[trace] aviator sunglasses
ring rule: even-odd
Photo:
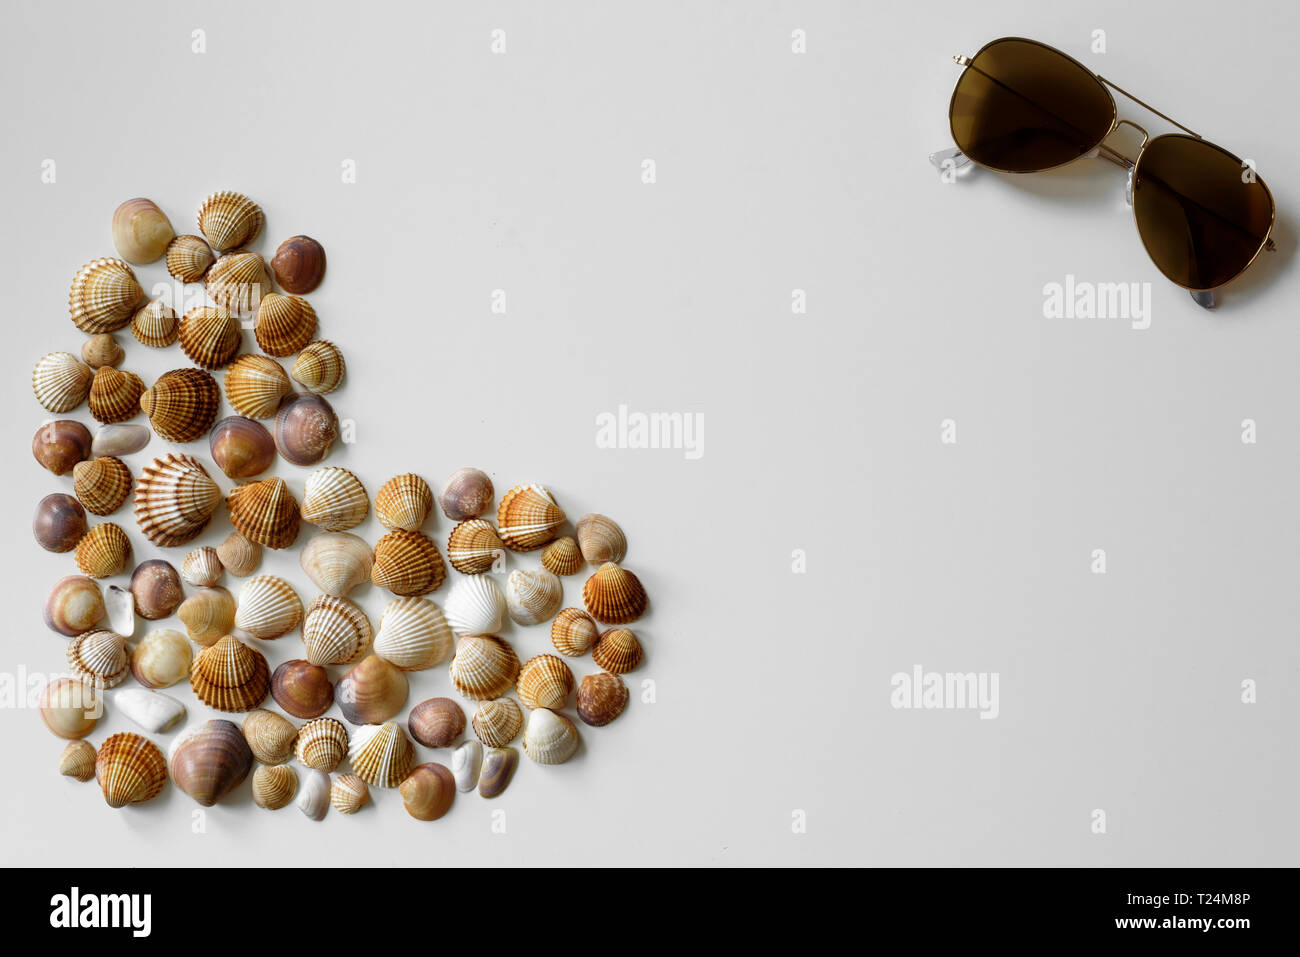
[[[988,43],[972,57],[953,57],[964,68],[950,100],[949,117],[955,148],[931,154],[930,160],[940,168],[959,169],[971,163],[999,172],[1024,173],[1051,170],[1094,153],[1130,171],[1127,194],[1144,248],[1160,271],[1206,309],[1215,306],[1214,291],[1240,275],[1263,250],[1273,251],[1274,200],[1253,166],[1153,108],[1060,51],[1039,42],[1021,38],[1001,38]],[[1112,89],[1184,132],[1151,137],[1144,128],[1128,120],[1119,120]],[[1133,160],[1103,142],[1125,124],[1143,136]]]

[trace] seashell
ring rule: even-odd
[[[159,692],[140,688],[127,688],[116,692],[113,703],[117,710],[150,733],[165,732],[185,717],[186,707],[178,700]]]
[[[514,685],[519,671],[519,660],[511,646],[502,638],[492,635],[467,635],[459,640],[449,671],[453,685],[466,697],[479,700],[499,698]]]
[[[483,760],[484,749],[477,740],[467,740],[454,750],[452,757],[451,768],[458,792],[468,792],[474,790],[478,782]]]
[[[144,198],[132,198],[117,206],[112,219],[112,237],[115,248],[121,257],[131,263],[138,265],[153,263],[162,257],[175,236],[172,226],[163,211],[151,200]]]
[[[432,509],[432,492],[423,478],[410,472],[392,478],[382,486],[376,496],[375,506],[376,516],[384,527],[391,531],[395,530],[418,531]]]
[[[216,419],[220,401],[220,390],[211,374],[201,369],[185,368],[166,372],[155,381],[154,385],[140,396],[140,407],[148,418],[154,431],[165,440],[178,443],[191,442],[206,434]]]
[[[326,265],[325,252],[320,243],[308,236],[298,234],[281,243],[271,261],[271,267],[280,286],[290,293],[305,294],[314,290],[322,281]]]
[[[87,263],[78,271],[71,284],[69,296],[69,307],[72,320],[78,329],[89,334],[113,332],[126,324],[134,313],[136,305],[143,296],[143,291],[129,265],[119,259],[101,258]]]
[[[542,565],[549,571],[558,576],[565,576],[575,574],[583,568],[583,559],[575,538],[564,536],[553,541],[543,549],[541,556]]]
[[[629,691],[623,680],[616,675],[604,672],[584,676],[579,686],[577,698],[577,708],[580,719],[588,725],[598,727],[608,724],[620,715],[626,707],[630,696]]]
[[[415,706],[408,716],[408,728],[412,737],[422,745],[432,748],[447,747],[463,733],[466,726],[466,718],[460,706],[450,698],[438,697],[429,699]]]
[[[491,634],[501,629],[506,613],[506,600],[496,582],[486,575],[475,575],[461,578],[454,582],[450,593],[444,604],[444,612],[455,636],[474,634]]]
[[[380,724],[396,716],[407,702],[409,686],[405,673],[387,660],[370,653],[340,679],[336,687],[335,696],[345,720],[355,725],[368,724]]]
[[[237,358],[228,368],[225,377],[225,393],[230,404],[239,414],[253,418],[266,418],[275,414],[283,397],[293,391],[291,382],[278,362],[266,356],[251,354],[245,354]]]
[[[73,420],[57,420],[42,425],[34,435],[32,446],[33,455],[40,464],[55,475],[62,475],[73,469],[77,463],[88,458],[92,450],[92,441],[89,430],[82,424]]]
[[[100,746],[95,762],[95,775],[107,803],[111,807],[118,808],[151,800],[161,792],[168,778],[167,762],[159,748],[145,737],[131,732],[121,732],[111,736]]]
[[[137,341],[150,348],[165,348],[176,342],[179,335],[179,326],[177,313],[160,298],[149,302],[134,314],[130,326],[132,334]]]
[[[90,780],[95,774],[96,753],[94,747],[84,740],[70,741],[61,754],[58,765],[59,773],[82,782]]]
[[[215,307],[200,306],[190,310],[180,321],[177,334],[183,353],[197,365],[210,369],[220,368],[230,363],[238,353],[242,340],[242,332],[238,321],[226,307],[219,305]]]
[[[134,595],[128,590],[115,585],[110,585],[107,590],[105,600],[106,609],[111,629],[124,637],[129,637],[134,634],[135,626],[135,602]]]
[[[278,810],[292,802],[297,790],[297,774],[290,765],[261,766],[254,772],[252,782],[252,792],[254,803],[259,807],[269,810]]]
[[[260,207],[246,196],[232,191],[219,191],[208,196],[200,207],[197,218],[198,228],[211,246],[220,253],[247,244],[258,236],[264,224],[264,216]]]
[[[354,587],[369,580],[373,563],[373,554],[368,544],[356,535],[344,532],[326,532],[313,537],[300,553],[300,565],[314,584],[330,595],[341,597]]]
[[[421,532],[397,530],[384,535],[375,546],[371,580],[375,585],[403,596],[421,595],[437,590],[445,580],[446,572],[442,557],[435,543]]]
[[[165,251],[165,264],[170,275],[184,283],[195,283],[201,280],[215,260],[215,254],[202,238],[194,235],[179,235],[172,240]]]
[[[503,747],[509,744],[518,736],[523,724],[523,716],[518,704],[511,698],[500,698],[480,702],[473,719],[473,727],[475,735],[486,747]]]
[[[181,575],[189,584],[197,586],[211,586],[218,582],[224,570],[216,549],[209,546],[201,546],[190,551],[182,562]]]
[[[450,653],[453,640],[452,632],[441,610],[431,601],[417,597],[400,597],[391,600],[384,610],[374,642],[374,652],[403,670],[422,670],[440,664]]]
[[[93,578],[104,578],[114,576],[124,571],[132,553],[130,542],[122,528],[114,523],[106,522],[91,528],[76,545],[76,561],[80,571]]]
[[[175,742],[171,750],[170,774],[177,785],[204,807],[212,806],[240,785],[252,770],[253,755],[239,727],[226,719],[211,719],[190,729]]]
[[[594,664],[613,674],[622,674],[633,670],[640,664],[643,654],[640,644],[633,632],[625,628],[612,628],[603,632],[592,650]]]
[[[143,381],[136,373],[116,369],[110,366],[102,366],[96,371],[90,386],[88,402],[91,415],[102,423],[118,423],[134,417],[140,411],[140,399],[145,389]]]
[[[40,359],[36,365],[32,377],[33,391],[41,406],[54,413],[65,413],[80,405],[87,398],[94,373],[91,367],[69,352],[52,352]]]
[[[80,575],[72,575],[60,579],[51,590],[44,605],[43,618],[47,627],[68,637],[74,637],[91,629],[105,616],[105,605],[98,584],[88,577]]]
[[[272,694],[276,702],[287,712],[296,717],[306,719],[320,717],[333,705],[334,694],[328,673],[324,668],[301,659],[292,659],[281,664],[276,670],[272,678]]]
[[[316,464],[326,456],[338,435],[338,421],[333,409],[324,398],[311,394],[294,394],[285,395],[275,418],[274,435],[277,449],[285,459],[295,465],[308,466]]]
[[[105,366],[118,366],[125,356],[125,352],[111,333],[100,333],[91,336],[84,342],[81,351],[81,358],[84,363],[93,370]]]
[[[517,551],[528,551],[540,548],[554,539],[565,520],[565,514],[559,507],[550,491],[539,485],[519,485],[504,494],[498,509],[497,521],[498,533],[507,547]]]
[[[74,497],[63,493],[53,493],[44,497],[38,504],[32,526],[34,539],[47,551],[62,553],[76,548],[87,532],[87,523],[84,508]]]
[[[530,709],[542,708],[559,711],[565,705],[574,688],[575,679],[567,664],[555,655],[543,654],[531,658],[521,667],[516,690],[520,701]]]
[[[509,614],[513,621],[521,625],[534,625],[551,619],[559,610],[563,600],[563,586],[557,575],[544,569],[528,570],[517,569],[508,576],[505,592]]]
[[[171,547],[187,543],[203,531],[221,500],[221,491],[198,460],[189,455],[167,453],[144,468],[136,486],[134,498],[134,513],[139,526],[149,540],[162,547]]]
[[[305,483],[301,514],[302,519],[328,531],[339,532],[352,528],[364,521],[369,511],[369,496],[360,480],[351,472],[346,469],[335,467],[323,467],[310,474]]]
[[[281,549],[292,545],[297,536],[300,522],[298,504],[283,479],[275,477],[236,486],[227,497],[227,506],[233,526],[248,540],[273,549]]]
[[[478,780],[478,787],[480,795],[485,798],[494,798],[503,793],[513,776],[518,764],[518,752],[513,748],[489,749],[483,758]]]
[[[599,567],[583,586],[583,598],[588,612],[598,621],[610,624],[625,624],[636,620],[645,612],[648,601],[645,590],[638,578],[631,572],[612,562],[607,562]]]
[[[291,368],[291,376],[311,393],[324,394],[334,391],[341,385],[346,373],[346,365],[342,354],[336,345],[326,339],[309,343],[300,353]]]
[[[353,814],[360,810],[369,800],[369,791],[367,785],[359,776],[349,773],[345,773],[336,778],[331,785],[330,800],[332,807],[341,814]]]
[[[400,784],[399,788],[405,808],[412,817],[422,821],[434,821],[445,815],[453,802],[456,791],[455,780],[451,771],[443,765],[431,762],[417,765]]]
[[[121,459],[110,456],[102,456],[97,458],[80,462],[73,467],[74,491],[78,499],[89,512],[103,516],[115,512],[128,499],[133,483],[130,469]]]
[[[336,719],[321,717],[306,723],[299,729],[294,750],[297,758],[305,766],[326,772],[333,772],[348,752],[349,735],[345,726]]]
[[[155,689],[171,686],[188,676],[192,662],[191,644],[181,632],[170,628],[154,630],[146,634],[130,653],[130,671],[137,681],[146,688]]]
[[[360,659],[372,640],[372,627],[362,608],[345,598],[329,595],[320,595],[308,607],[303,626],[303,640],[308,662],[316,665],[345,664]]]
[[[44,685],[37,705],[48,729],[57,736],[66,739],[82,739],[92,732],[103,712],[102,696],[100,691],[76,678],[60,677]]]
[[[156,620],[170,616],[182,602],[184,595],[179,574],[169,562],[158,559],[152,559],[138,564],[130,579],[130,590],[133,596],[135,613],[145,620]]]
[[[95,434],[90,447],[90,454],[96,457],[105,456],[121,457],[142,450],[148,443],[152,434],[147,426],[134,424],[112,424],[101,426]]]
[[[331,785],[329,775],[323,771],[309,769],[305,772],[303,784],[298,793],[295,804],[310,820],[317,821],[323,820],[328,811]]]
[[[279,357],[289,356],[304,349],[316,335],[317,317],[314,309],[306,299],[295,295],[285,296],[271,292],[262,297],[254,322],[254,332],[259,348],[269,355]]]
[[[228,477],[237,479],[252,477],[268,470],[275,463],[276,451],[272,437],[263,425],[255,420],[239,416],[230,416],[217,423],[209,437],[210,450],[215,462]]]
[[[288,761],[295,754],[295,744],[298,733],[297,728],[285,718],[273,712],[260,708],[249,711],[242,724],[242,732],[255,758],[266,765],[279,765]]]
[[[244,644],[232,636],[226,635],[209,647],[202,649],[194,659],[190,674],[191,687],[199,699],[216,710],[230,712],[245,712],[260,705],[269,691],[270,673],[266,658],[258,651]]]
[[[584,654],[598,639],[598,629],[593,619],[579,608],[567,608],[560,611],[552,623],[551,636],[554,647],[563,655],[574,657]]]
[[[490,477],[484,472],[475,468],[465,467],[457,470],[448,478],[439,495],[439,504],[445,515],[453,521],[462,521],[479,517],[490,509],[495,493]]]
[[[585,560],[595,566],[610,562],[620,563],[626,555],[627,545],[625,536],[618,524],[606,516],[596,513],[590,513],[580,518],[576,526],[578,544]]]
[[[464,574],[470,575],[485,573],[492,569],[498,558],[504,554],[504,546],[490,522],[482,519],[472,519],[460,523],[453,528],[448,539],[447,556],[453,567]]]
[[[185,626],[189,638],[197,644],[206,647],[212,646],[220,639],[230,634],[233,629],[236,611],[236,604],[230,592],[219,585],[197,589],[178,607],[177,615]]]
[[[244,577],[252,573],[259,566],[262,555],[262,547],[258,544],[250,541],[235,530],[215,549],[223,567],[234,577]]]
[[[205,288],[209,296],[221,309],[242,317],[251,316],[258,311],[263,300],[273,295],[270,277],[264,260],[260,255],[248,252],[231,252],[218,258],[208,271],[204,279]],[[185,335],[182,329],[182,344]]]
[[[353,738],[349,756],[354,771],[373,787],[395,788],[406,778],[415,762],[415,750],[399,725],[391,721],[378,726],[365,726],[359,729]]]
[[[530,712],[523,740],[523,748],[528,757],[538,764],[552,765],[564,763],[577,751],[579,740],[577,729],[571,720],[562,714],[546,709],[539,709]]]
[[[129,671],[129,652],[125,638],[117,633],[102,628],[83,633],[73,640],[67,650],[67,657],[72,675],[99,688],[112,688],[124,681]]]
[[[273,640],[288,634],[302,623],[304,612],[302,602],[293,587],[284,579],[271,575],[260,575],[248,580],[241,588],[238,599],[233,632],[237,637]]]

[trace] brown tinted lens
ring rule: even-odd
[[[982,165],[1006,172],[1030,172],[1057,167],[1090,151],[1108,134],[1115,115],[1114,101],[1098,79],[1080,64],[1054,49],[1026,40],[1006,39],[993,42],[980,51],[963,72],[952,97],[950,115],[953,138],[965,155]]]
[[[1236,157],[1205,141],[1182,135],[1166,135],[1149,142],[1141,154],[1133,176],[1133,205],[1140,237],[1159,269],[1173,282],[1193,290],[1211,289],[1230,281],[1248,265],[1266,241],[1274,213],[1273,201],[1265,185]]]

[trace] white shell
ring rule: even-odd
[[[324,532],[313,537],[300,553],[300,565],[314,583],[327,594],[339,597],[345,596],[353,587],[370,581],[373,562],[373,550],[363,539],[349,532]]]
[[[327,466],[315,470],[306,479],[301,507],[301,519],[328,531],[338,532],[353,528],[365,520],[369,507],[369,496],[359,479],[352,472],[339,467]]]
[[[452,755],[451,768],[458,791],[465,792],[472,791],[477,785],[483,759],[483,748],[479,741],[467,740],[454,750]]]
[[[248,580],[240,590],[234,624],[236,637],[273,640],[289,633],[302,623],[304,612],[301,600],[291,585],[283,579],[272,575],[260,575]]]
[[[147,731],[153,733],[158,733],[168,730],[185,716],[186,708],[180,701],[162,693],[141,688],[128,688],[115,691],[112,703],[121,713]]]
[[[506,600],[497,583],[486,574],[460,577],[455,583],[444,605],[444,613],[456,637],[470,634],[494,634],[500,630],[507,610]]]
[[[220,579],[224,569],[215,549],[210,546],[202,546],[192,550],[186,555],[181,568],[181,574],[187,583],[195,586],[204,587],[215,585]]]
[[[536,763],[550,765],[564,763],[576,752],[579,741],[576,727],[567,717],[546,709],[537,709],[530,712],[523,738],[523,750]]]
[[[325,817],[330,805],[331,780],[328,774],[317,769],[305,768],[303,772],[295,804],[310,820],[319,821]]]
[[[405,670],[421,670],[438,664],[446,659],[452,648],[453,634],[441,610],[434,602],[420,597],[399,597],[390,602],[385,609],[372,647],[376,654]]]
[[[44,408],[55,413],[68,412],[83,402],[88,394],[93,373],[90,368],[73,354],[66,352],[54,352],[43,357],[37,364],[33,374],[33,386],[37,399]]]
[[[558,576],[546,569],[524,570],[517,569],[510,573],[506,587],[506,598],[511,619],[521,625],[531,625],[550,620],[558,612],[563,600],[563,584]]]
[[[129,590],[116,585],[110,585],[105,596],[105,605],[111,628],[116,633],[128,638],[133,636],[135,629],[134,596]]]

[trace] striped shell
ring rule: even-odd
[[[635,621],[645,612],[648,602],[645,590],[638,578],[631,572],[612,562],[606,562],[584,583],[583,598],[588,612],[598,621],[610,624],[622,624]]]
[[[551,637],[554,647],[563,655],[574,657],[583,655],[598,639],[598,629],[593,619],[580,608],[567,608],[560,611],[552,623]]]
[[[165,348],[176,342],[179,334],[178,314],[160,298],[149,302],[135,313],[130,326],[132,334],[139,343],[152,348]]]
[[[353,814],[360,810],[369,800],[369,791],[367,785],[357,774],[345,773],[338,776],[332,783],[330,793],[330,802],[332,807],[341,814]]]
[[[390,532],[379,540],[374,549],[374,564],[371,571],[371,580],[377,586],[405,596],[426,594],[438,589],[446,578],[445,565],[435,543],[422,533],[399,530]]]
[[[299,729],[295,747],[295,756],[305,766],[329,773],[335,770],[348,752],[349,736],[345,725],[334,718],[322,717],[307,722]]]
[[[293,391],[290,381],[280,364],[270,357],[254,354],[247,354],[238,357],[225,372],[225,394],[230,404],[239,414],[253,418],[267,418],[276,414],[282,397]]]
[[[233,526],[248,540],[272,549],[281,549],[290,546],[297,537],[300,522],[298,504],[283,479],[276,477],[235,486],[227,497],[227,506]]]
[[[369,509],[369,496],[360,480],[349,470],[337,467],[322,467],[311,473],[306,480],[301,511],[302,519],[328,531],[344,531],[360,524],[367,517]]]
[[[211,807],[242,784],[253,769],[254,757],[239,727],[231,721],[223,719],[210,719],[189,727],[172,744],[170,751],[171,776],[176,786],[204,807]]]
[[[347,532],[326,532],[314,536],[300,552],[300,565],[315,585],[328,594],[338,596],[346,595],[351,589],[369,580],[373,563],[373,553],[369,545],[358,536]]]
[[[242,723],[242,731],[251,751],[256,759],[267,765],[278,765],[286,762],[294,755],[294,746],[298,732],[297,728],[284,717],[274,712],[259,708],[249,712]]]
[[[510,744],[518,735],[523,725],[523,715],[517,703],[508,697],[481,701],[472,720],[472,726],[475,734],[486,747],[504,747]]]
[[[111,332],[121,328],[128,323],[144,293],[128,263],[118,259],[102,258],[87,263],[79,270],[72,282],[69,295],[69,308],[72,321],[81,331],[91,334]]]
[[[519,659],[509,644],[502,638],[492,635],[467,635],[459,640],[449,671],[452,683],[463,696],[479,700],[499,698],[514,685],[519,672]]]
[[[501,629],[507,612],[506,600],[496,582],[486,575],[474,575],[456,579],[444,604],[444,612],[455,636],[471,634],[492,634]]]
[[[308,607],[303,625],[303,640],[307,662],[316,665],[345,664],[359,659],[367,650],[373,637],[372,625],[363,610],[349,599],[328,595],[319,595]]]
[[[202,546],[188,552],[182,563],[181,574],[187,583],[197,586],[213,586],[219,581],[224,570],[216,550],[209,546]]]
[[[564,763],[576,753],[579,742],[578,732],[572,721],[562,714],[539,708],[530,713],[523,739],[523,750],[537,764],[550,765]]]
[[[194,441],[207,433],[215,421],[220,403],[220,391],[211,373],[195,368],[184,368],[166,372],[156,380],[153,386],[142,394],[139,403],[155,432],[164,439],[178,443]]]
[[[596,665],[613,674],[623,674],[635,669],[641,662],[643,653],[640,643],[633,632],[625,628],[611,628],[602,633],[592,651],[593,660]]]
[[[262,548],[259,544],[250,541],[237,531],[232,531],[216,549],[218,557],[224,567],[233,577],[244,577],[251,574],[259,566],[262,556]]]
[[[103,423],[114,423],[126,421],[138,414],[140,410],[140,399],[146,388],[143,381],[136,373],[117,369],[111,366],[101,366],[95,373],[90,386],[88,400],[89,409],[93,417]]]
[[[415,749],[398,724],[390,721],[382,725],[361,727],[354,736],[349,756],[354,771],[370,785],[387,788],[397,788],[410,772],[415,760]]]
[[[116,511],[128,498],[134,482],[129,468],[121,459],[110,456],[102,456],[95,459],[77,463],[73,468],[74,493],[87,511],[97,515],[108,515]]]
[[[541,548],[555,538],[565,519],[565,513],[559,507],[550,491],[539,485],[521,485],[513,488],[502,496],[497,515],[498,534],[508,547],[517,551],[527,551]]]
[[[418,531],[432,509],[433,494],[426,481],[418,475],[407,473],[392,478],[382,486],[376,496],[375,506],[376,516],[384,527],[390,530]]]
[[[83,740],[70,741],[61,754],[58,765],[59,773],[82,782],[87,781],[95,775],[96,752],[90,743]]]
[[[215,255],[206,242],[200,237],[192,235],[179,235],[172,240],[165,253],[165,265],[170,275],[184,283],[194,283],[200,281],[215,260]]]
[[[205,289],[217,306],[238,316],[245,317],[254,313],[263,299],[273,294],[269,272],[263,259],[259,254],[244,252],[233,252],[220,257],[207,272],[205,279]]]
[[[242,635],[262,640],[272,640],[282,637],[297,628],[303,620],[304,612],[301,600],[292,586],[285,580],[273,575],[260,575],[249,579],[242,587],[238,597],[234,626]]]
[[[257,806],[269,810],[277,810],[291,803],[297,791],[297,774],[290,765],[261,766],[254,772],[252,780],[252,794],[254,802]]]
[[[259,206],[243,194],[231,191],[219,191],[208,196],[199,208],[197,222],[199,230],[215,250],[222,252],[247,244],[258,236],[264,224],[264,216]]]
[[[544,569],[523,570],[515,569],[508,578],[505,590],[509,615],[518,624],[528,626],[550,620],[559,610],[563,600],[563,586],[558,576]]]
[[[606,725],[619,716],[627,706],[630,696],[627,686],[617,675],[602,672],[586,675],[581,681],[577,696],[577,709],[579,717],[586,724],[597,727]]]
[[[54,352],[48,354],[38,361],[32,375],[33,391],[41,406],[53,413],[65,413],[80,405],[87,397],[94,374],[92,368],[70,352]]]
[[[117,809],[128,804],[147,802],[162,792],[168,778],[166,759],[159,748],[145,737],[131,732],[121,732],[111,736],[100,746],[95,762],[95,775],[108,805]]]
[[[264,701],[270,689],[270,671],[265,655],[227,634],[209,647],[203,649],[195,656],[190,673],[191,687],[199,700],[219,711],[240,712],[252,710]]]
[[[134,498],[134,513],[141,530],[152,543],[163,547],[171,547],[187,543],[203,531],[221,501],[221,491],[198,460],[188,455],[168,453],[144,468],[136,486]]]
[[[576,540],[568,535],[553,541],[544,548],[541,555],[541,563],[548,570],[559,577],[575,574],[583,568],[584,560]]]
[[[126,640],[122,635],[103,629],[97,629],[81,634],[70,643],[67,650],[67,659],[73,676],[98,688],[112,688],[122,683],[130,670],[130,655]]]
[[[113,523],[106,522],[91,528],[76,545],[75,558],[78,567],[86,575],[95,579],[111,577],[124,571],[132,553],[130,541],[121,527]]]
[[[179,323],[178,336],[182,352],[197,365],[210,369],[215,369],[227,365],[235,358],[242,342],[242,333],[238,320],[224,307],[199,306],[186,313]]]
[[[195,588],[175,612],[185,626],[189,639],[200,646],[211,646],[232,631],[237,608],[235,600],[227,589],[217,586]]]
[[[287,296],[275,293],[267,293],[258,307],[254,324],[254,332],[259,347],[269,355],[280,357],[289,356],[303,349],[315,336],[317,324],[316,313],[307,300],[299,296]]]
[[[319,394],[330,393],[340,386],[346,374],[346,365],[342,354],[336,345],[326,339],[309,343],[300,353],[293,364],[291,372],[292,377],[310,391]]]
[[[483,519],[471,519],[455,526],[448,537],[447,558],[455,569],[466,575],[480,574],[490,571],[499,557],[504,554],[504,547],[491,523]]]
[[[564,707],[575,686],[575,679],[567,664],[561,659],[553,655],[545,654],[530,658],[520,669],[516,690],[520,701],[530,709],[542,708],[557,710]]]
[[[440,609],[431,601],[418,597],[398,597],[389,602],[382,615],[374,641],[374,653],[405,670],[421,670],[437,665],[446,659],[451,650],[453,639],[452,631]]]

